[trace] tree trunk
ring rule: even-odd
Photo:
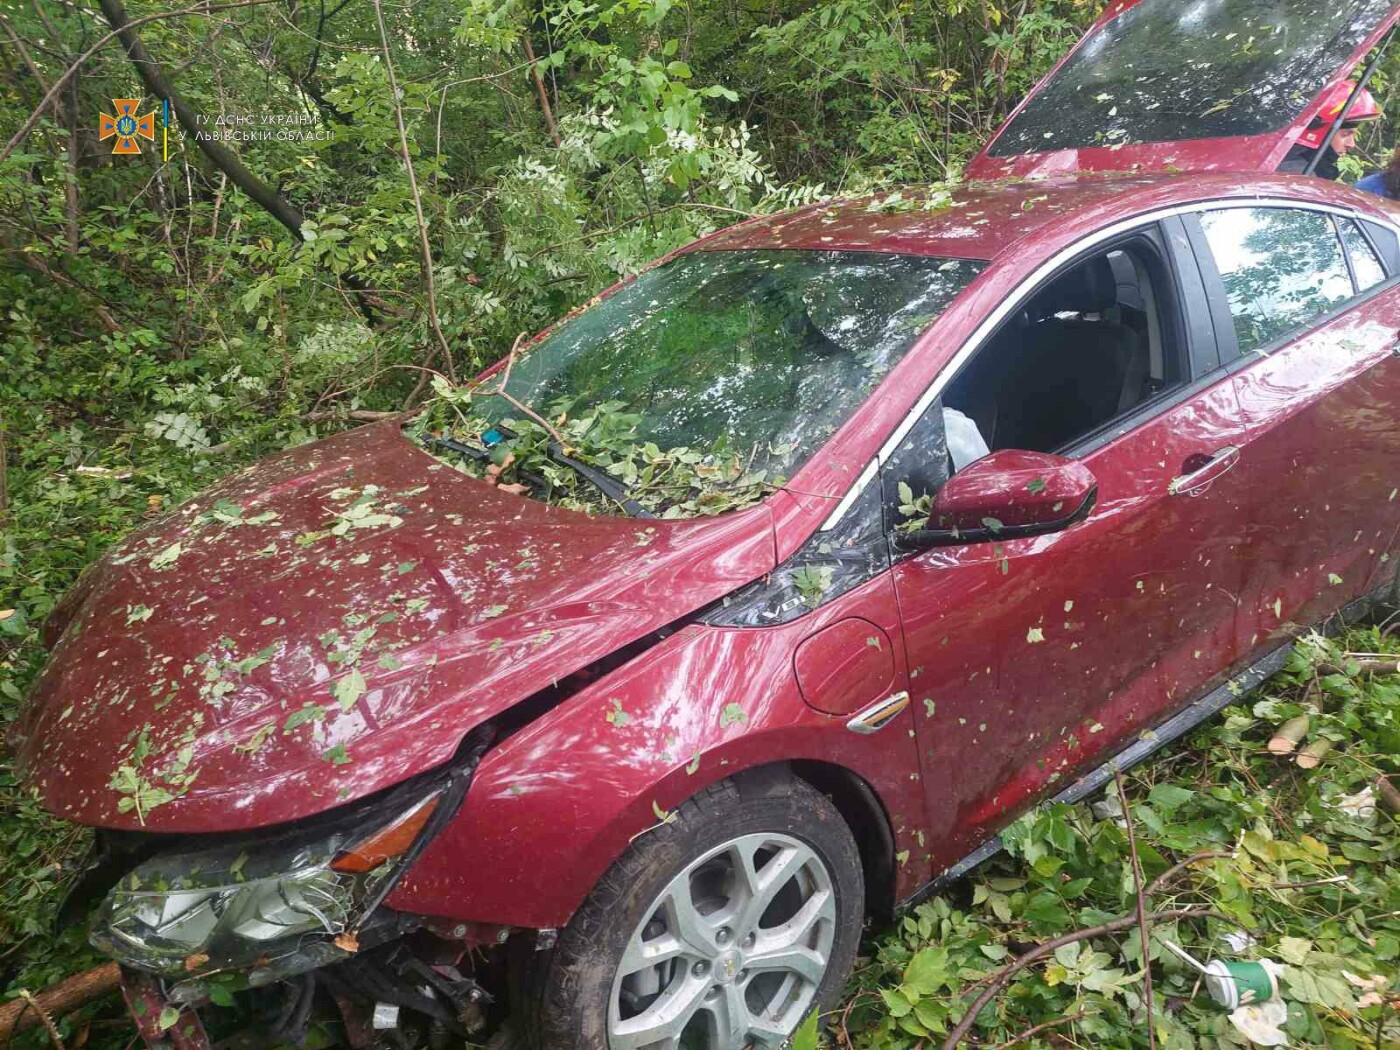
[[[68,123],[68,170],[65,182],[65,211],[67,254],[70,261],[76,259],[79,247],[80,231],[79,168],[79,128],[78,123],[79,101],[79,76],[75,75],[69,86]]]
[[[554,117],[553,112],[543,80],[538,68],[537,60],[530,38],[530,29],[527,25],[521,37],[524,51],[531,73],[545,123],[551,139],[556,147],[561,146],[561,138]]]
[[[136,32],[127,27],[128,19],[120,0],[99,0],[102,11],[121,42],[147,89],[157,99],[168,99],[181,124],[192,131],[195,144],[234,184],[268,212],[300,240],[303,217],[295,207],[246,167],[232,152],[200,130],[203,126],[196,111],[167,83],[159,67],[150,56]]]

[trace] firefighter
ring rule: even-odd
[[[1329,129],[1350,98],[1355,85],[1344,81],[1333,88],[1327,95],[1320,111],[1277,169],[1281,172],[1303,173],[1322,145]],[[1314,171],[1315,176],[1326,179],[1339,178],[1338,159],[1354,147],[1357,127],[1363,122],[1380,118],[1382,111],[1369,91],[1363,88],[1347,113],[1346,117]]]

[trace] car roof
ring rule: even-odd
[[[968,183],[951,187],[909,188],[852,199],[834,200],[745,222],[716,233],[693,246],[700,250],[783,249],[866,251],[991,261],[1046,228],[1083,233],[1134,214],[1182,204],[1219,199],[1268,197],[1378,211],[1393,224],[1396,216],[1377,197],[1314,177],[1287,175],[1173,173],[1148,175],[1086,174],[1045,179],[1020,179]]]

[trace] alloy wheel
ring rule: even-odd
[[[733,839],[704,854],[672,879],[653,902],[627,944],[613,982],[607,1015],[610,1050],[741,1050],[748,1047],[777,1048],[797,1028],[813,1004],[829,962],[835,936],[836,900],[830,871],[810,845],[788,835],[762,832]]]

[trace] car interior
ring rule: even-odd
[[[1161,256],[1148,240],[1138,237],[1074,264],[1027,300],[975,356],[945,392],[944,404],[973,420],[990,450],[1011,449],[1057,453],[1180,383],[1185,375],[1183,347],[1172,318],[1171,288]]]

